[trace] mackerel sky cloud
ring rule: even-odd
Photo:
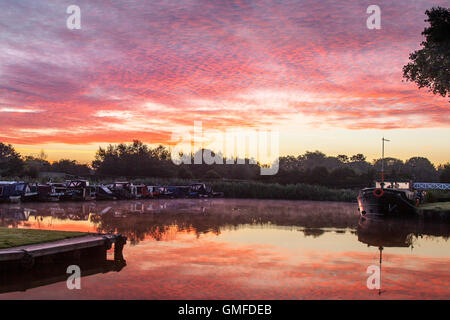
[[[192,126],[195,120],[201,120],[205,128],[225,129],[230,127],[277,128],[285,126],[300,126],[314,130],[324,127],[351,130],[381,129],[385,130],[439,128],[448,129],[450,121],[448,99],[430,94],[410,83],[402,82],[401,69],[407,63],[409,53],[419,48],[425,23],[425,10],[437,5],[446,6],[446,1],[401,0],[395,1],[282,1],[214,1],[210,0],[166,1],[6,1],[0,3],[0,141],[21,145],[114,143],[128,141],[137,138],[149,143],[168,143],[173,129]],[[73,3],[81,7],[81,30],[69,30],[66,26],[66,8]],[[379,5],[382,13],[381,30],[370,30],[366,28],[367,7],[372,4]]]

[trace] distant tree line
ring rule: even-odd
[[[58,172],[76,176],[86,176],[90,174],[91,168],[85,164],[81,164],[74,160],[64,159],[51,163],[46,160],[47,156],[43,151],[37,157],[29,156],[22,156],[9,144],[0,143],[0,177],[15,177],[13,176],[24,177],[37,178],[40,173],[51,172]]]
[[[277,174],[272,176],[260,176],[261,165],[252,163],[249,159],[241,159],[244,164],[192,164],[186,164],[176,165],[172,162],[170,150],[161,145],[153,148],[137,140],[128,144],[109,145],[105,148],[99,147],[91,166],[81,164],[74,160],[64,159],[51,163],[47,161],[44,151],[37,157],[28,156],[22,157],[11,145],[0,143],[0,176],[38,177],[41,172],[61,172],[72,175],[84,177],[93,174],[99,177],[125,177],[132,178],[145,177],[217,180],[222,179],[246,180],[285,184],[295,184],[299,183],[325,186],[339,188],[353,188],[371,185],[373,181],[380,177],[381,165],[381,159],[376,159],[369,163],[363,154],[328,156],[319,151],[307,152],[298,156],[285,156],[279,158],[279,170]],[[384,163],[386,180],[404,181],[411,180],[431,182],[450,182],[450,163],[435,167],[426,157],[414,157],[404,161],[393,158],[385,158]],[[192,163],[196,154],[191,154]],[[200,149],[197,153],[205,151]]]

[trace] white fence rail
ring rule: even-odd
[[[417,190],[450,190],[450,183],[433,183],[415,182],[417,183],[413,183],[413,188]]]

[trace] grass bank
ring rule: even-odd
[[[83,232],[61,231],[47,230],[25,229],[8,228],[0,227],[0,249],[4,249],[9,248],[26,245],[42,243],[66,239],[85,235],[88,234]]]
[[[420,204],[420,209],[430,211],[450,211],[450,202],[438,202],[434,203],[428,203],[421,205]]]

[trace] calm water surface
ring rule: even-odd
[[[450,299],[450,225],[445,223],[425,223],[421,221],[384,221],[360,220],[356,204],[324,202],[214,199],[210,200],[158,200],[70,203],[0,204],[0,225],[16,228],[27,228],[97,232],[116,232],[126,235],[129,240],[123,251],[127,265],[118,271],[94,272],[81,278],[82,290],[67,290],[65,280],[22,291],[12,289],[0,295],[0,299],[394,299]],[[367,289],[367,266],[378,265],[382,247],[382,266],[381,292]]]

